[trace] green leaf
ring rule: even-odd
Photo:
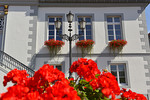
[[[96,74],[95,76],[97,79],[99,75],[100,77],[100,74]]]
[[[70,86],[75,87],[75,82],[74,81],[70,81]]]
[[[81,100],[90,100],[86,97],[82,97]]]
[[[78,82],[81,84],[87,84],[88,82],[86,80],[82,79]]]
[[[91,85],[90,84],[86,84],[85,86],[87,90],[88,89],[91,91],[93,91],[93,89]]]
[[[95,89],[95,92],[99,92],[101,90]]]

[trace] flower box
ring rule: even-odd
[[[82,55],[83,58],[85,52],[88,51],[86,52],[91,52],[91,50],[95,42],[92,40],[81,40],[77,42],[76,45],[77,47],[81,49]]]
[[[44,46],[45,44],[48,48],[50,52],[50,54],[55,55],[59,52],[61,48],[65,43],[62,41],[51,39],[46,41],[45,40]]]
[[[122,51],[123,47],[127,44],[127,41],[123,40],[113,40],[111,41],[110,41],[108,45],[109,45],[110,50],[113,51],[114,54],[117,50],[118,53]]]

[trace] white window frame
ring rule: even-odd
[[[92,20],[92,16],[79,16],[81,15],[77,16],[77,24],[78,22],[77,27],[77,31],[79,35],[79,31],[78,24],[79,26],[78,18],[83,18],[84,22],[85,20],[85,18],[91,18],[91,23],[87,23],[86,21],[86,25],[91,25],[91,38],[93,41],[93,29]],[[86,32],[86,28],[85,26],[84,33],[84,40],[86,40],[86,35],[87,37]],[[79,39],[78,38],[78,40],[79,40]]]
[[[117,77],[116,77],[118,81],[119,86],[128,86],[128,81],[127,72],[127,68],[126,63],[111,63],[109,69],[110,67],[110,73],[111,71],[111,65],[116,65],[117,69],[116,67],[117,73]],[[124,65],[125,69],[124,67],[125,70],[124,74],[125,72],[125,82],[127,83],[120,83],[119,74],[119,70],[118,65]]]
[[[50,29],[49,31],[49,25],[54,25],[54,38],[56,41],[56,35],[57,31],[55,27],[55,23],[51,23],[49,22],[49,18],[54,18],[54,22],[55,20],[56,22],[57,18],[62,18],[62,24],[61,22],[62,30],[62,35],[63,33],[63,16],[48,16],[48,33],[47,40],[49,40],[49,35],[50,37],[49,33]]]
[[[122,22],[122,16],[116,15],[117,16],[113,15],[115,16],[111,15],[113,16],[110,15],[106,17],[107,29],[107,37],[109,42],[110,40],[109,41],[109,36],[113,36],[112,35],[109,35],[108,30],[109,32],[108,25],[113,25],[113,31],[114,35],[113,35],[115,41],[116,39],[116,34],[115,30],[116,32],[115,25],[120,25],[121,39],[123,39],[123,35]],[[114,22],[114,18],[116,17],[119,17],[120,18],[120,22]],[[107,22],[107,18],[108,18],[111,17],[113,22]]]

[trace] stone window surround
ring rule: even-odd
[[[45,22],[46,26],[45,30],[46,28],[45,33],[45,40],[44,38],[45,42],[48,38],[49,30],[48,28],[49,24],[48,20],[50,16],[51,17],[52,15],[52,17],[55,16],[55,17],[59,16],[60,17],[61,15],[62,19],[62,34],[65,34],[65,14],[63,13],[55,13],[57,14],[53,13],[46,13],[45,16]],[[65,40],[62,39],[62,41],[66,42],[65,41]]]
[[[76,27],[77,31],[77,34],[79,34],[79,29],[78,24],[79,26],[79,22],[78,18],[81,18],[85,21],[86,18],[90,18],[91,20],[91,22],[89,23],[86,22],[86,25],[91,25],[89,26],[91,26],[91,39],[93,39],[93,35],[92,31],[93,33],[92,29],[93,31],[92,27],[92,16],[79,16],[81,15],[77,16],[78,17],[77,20],[77,29]],[[86,39],[87,41],[86,36],[87,36],[86,31],[86,26],[85,27],[84,31],[83,29],[84,34],[83,35],[84,39]],[[78,38],[78,40],[79,40],[79,39]]]
[[[127,84],[128,85],[122,85],[119,87],[124,88],[131,88],[130,81],[129,69],[128,62],[126,61],[109,61],[107,62],[109,67],[108,66],[108,71],[111,72],[110,65],[113,64],[125,64],[126,70],[125,68],[126,72]]]
[[[90,17],[91,17],[92,25],[91,23],[92,29],[92,40],[95,41],[95,36],[94,23],[93,24],[94,20],[94,14],[92,13],[83,13],[85,14],[81,13],[75,13],[75,33],[78,34],[78,16],[82,17],[80,16],[87,17],[85,16]]]
[[[107,33],[108,37],[108,41],[112,41],[109,39],[109,36],[113,37],[112,36],[113,36],[114,40],[116,40],[117,35],[118,36],[116,32],[118,30],[120,30],[121,38],[120,39],[124,38],[122,36],[122,21],[121,16],[107,16],[107,18],[111,18],[112,20],[112,22],[107,22],[107,26],[108,34]],[[120,20],[120,22],[114,22],[115,20],[115,18],[119,18]],[[109,31],[113,31],[113,34],[114,35],[109,35]],[[116,29],[116,25],[119,25],[121,27],[118,29]],[[113,26],[112,29],[109,29],[108,25],[109,27],[110,25]]]
[[[104,17],[105,31],[105,39],[106,37],[105,41],[106,39],[106,44],[108,44],[109,43],[108,36],[107,21],[107,17],[110,16],[120,16],[121,18],[121,24],[122,28],[121,26],[122,30],[122,39],[125,40],[126,40],[125,35],[124,21],[124,14],[122,13],[104,13]]]
[[[55,26],[55,23],[49,23],[48,21],[48,33],[47,40],[50,38],[48,37],[53,35],[49,35],[49,30],[50,32],[49,28],[49,25],[54,25]],[[54,18],[55,22],[57,18],[62,18],[62,16],[49,16],[49,18]],[[56,28],[54,27],[54,39],[57,40],[56,32],[57,32]],[[60,25],[63,26],[63,25],[64,24]]]

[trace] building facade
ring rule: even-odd
[[[55,27],[54,22],[58,19],[62,21],[62,27],[59,34],[69,34],[68,29],[69,25],[67,21],[66,15],[70,10],[74,15],[74,19],[72,23],[72,34],[82,34],[79,40],[90,39],[94,40],[95,42],[94,46],[91,52],[86,54],[84,58],[91,59],[95,61],[100,69],[107,69],[115,75],[120,86],[124,88],[127,88],[150,97],[150,52],[149,39],[147,33],[146,21],[145,16],[145,7],[149,4],[150,0],[130,0],[132,1],[124,0],[112,0],[114,1],[108,0],[48,0],[0,0],[0,49],[12,57],[18,60],[32,69],[36,71],[44,64],[50,64],[57,68],[61,69],[65,74],[67,78],[69,74],[69,45],[68,41],[64,40],[65,44],[56,56],[51,56],[46,46],[44,46],[44,42],[49,39],[53,38],[57,40],[62,40],[57,33]],[[108,46],[108,42],[115,39],[122,39],[128,41],[127,45],[123,49],[122,54],[111,54]],[[72,41],[72,60],[75,61],[82,56],[80,49],[77,48],[75,44],[78,40]],[[86,27],[83,33],[80,32],[79,21],[83,18],[86,22]],[[2,70],[5,67],[1,67]],[[77,75],[73,74],[75,77]],[[4,71],[1,72],[4,73]]]

